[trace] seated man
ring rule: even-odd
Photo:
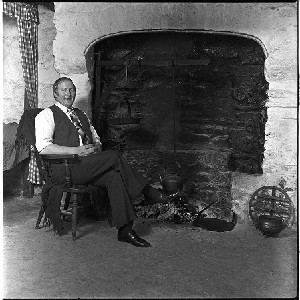
[[[150,245],[147,241],[139,237],[132,228],[133,222],[137,217],[131,202],[138,194],[143,193],[148,203],[156,203],[165,201],[160,192],[149,185],[146,178],[130,167],[126,160],[116,151],[110,150],[102,151],[102,145],[100,139],[91,123],[84,112],[72,106],[76,96],[76,88],[71,79],[65,77],[57,79],[53,86],[53,93],[56,103],[40,112],[35,119],[36,143],[37,149],[41,155],[52,154],[78,154],[80,162],[71,166],[71,172],[73,184],[90,184],[107,190],[112,211],[112,215],[115,225],[118,230],[118,241],[127,242],[139,247],[149,247]],[[53,165],[51,177],[57,184],[63,184],[65,180],[64,166],[57,164]]]

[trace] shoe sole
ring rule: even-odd
[[[129,241],[128,241],[124,239],[119,239],[118,237],[118,241],[123,242],[125,242],[133,245],[137,247],[151,247],[151,244],[143,246],[144,245],[135,245]]]

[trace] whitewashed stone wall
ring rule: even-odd
[[[21,61],[21,55],[19,49],[19,41],[17,25],[17,19],[3,16],[3,91],[2,95],[3,99],[3,123],[7,124],[9,123],[16,122],[18,123],[21,116],[24,110],[24,94],[25,84],[23,78],[22,68]]]
[[[47,107],[51,105],[55,102],[53,95],[52,88],[54,81],[60,77],[54,66],[55,62],[53,52],[53,41],[56,35],[56,29],[53,22],[54,12],[40,5],[39,6],[39,15],[40,23],[38,27],[38,49],[39,53],[38,68],[38,78],[39,82],[38,87],[38,93],[39,101],[38,106],[43,108]]]

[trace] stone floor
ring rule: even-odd
[[[237,224],[232,232],[212,232],[187,224],[173,224],[161,223],[147,219],[139,219],[135,224],[136,231],[152,244],[152,248],[137,248],[129,244],[118,242],[116,238],[116,229],[109,226],[107,221],[98,221],[82,218],[79,225],[78,234],[79,238],[73,243],[70,230],[63,237],[54,236],[50,228],[34,229],[35,221],[40,206],[39,197],[28,199],[17,197],[3,200],[3,246],[4,266],[3,297],[7,299],[96,298],[254,298],[266,297],[275,298],[286,298],[295,297],[298,292],[298,263],[297,232],[288,228],[279,234],[279,238],[266,238],[251,224]],[[66,228],[70,229],[70,223],[66,223]]]

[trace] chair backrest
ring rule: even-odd
[[[40,108],[35,108],[33,109],[25,110],[21,117],[17,131],[16,138],[16,152],[20,152],[20,147],[29,147],[34,154],[36,158],[36,163],[40,174],[42,178],[45,182],[47,178],[47,173],[43,165],[41,157],[38,152],[35,145],[36,140],[35,137],[35,117],[44,109]]]
[[[41,108],[33,108],[35,109],[25,110],[20,120],[16,136],[16,142],[24,140],[26,140],[27,144],[30,145],[35,145],[35,118],[39,112],[40,113],[43,109]]]
[[[45,182],[49,179],[49,175],[48,171],[50,163],[64,163],[66,170],[66,181],[67,187],[72,187],[72,180],[70,171],[69,166],[70,163],[78,162],[78,155],[45,155],[41,156],[37,150],[35,144],[36,140],[35,135],[35,117],[44,109],[40,108],[33,108],[35,109],[25,110],[21,118],[17,132],[16,143],[25,143],[33,149],[31,152],[34,156],[35,155],[37,167],[40,175]]]

